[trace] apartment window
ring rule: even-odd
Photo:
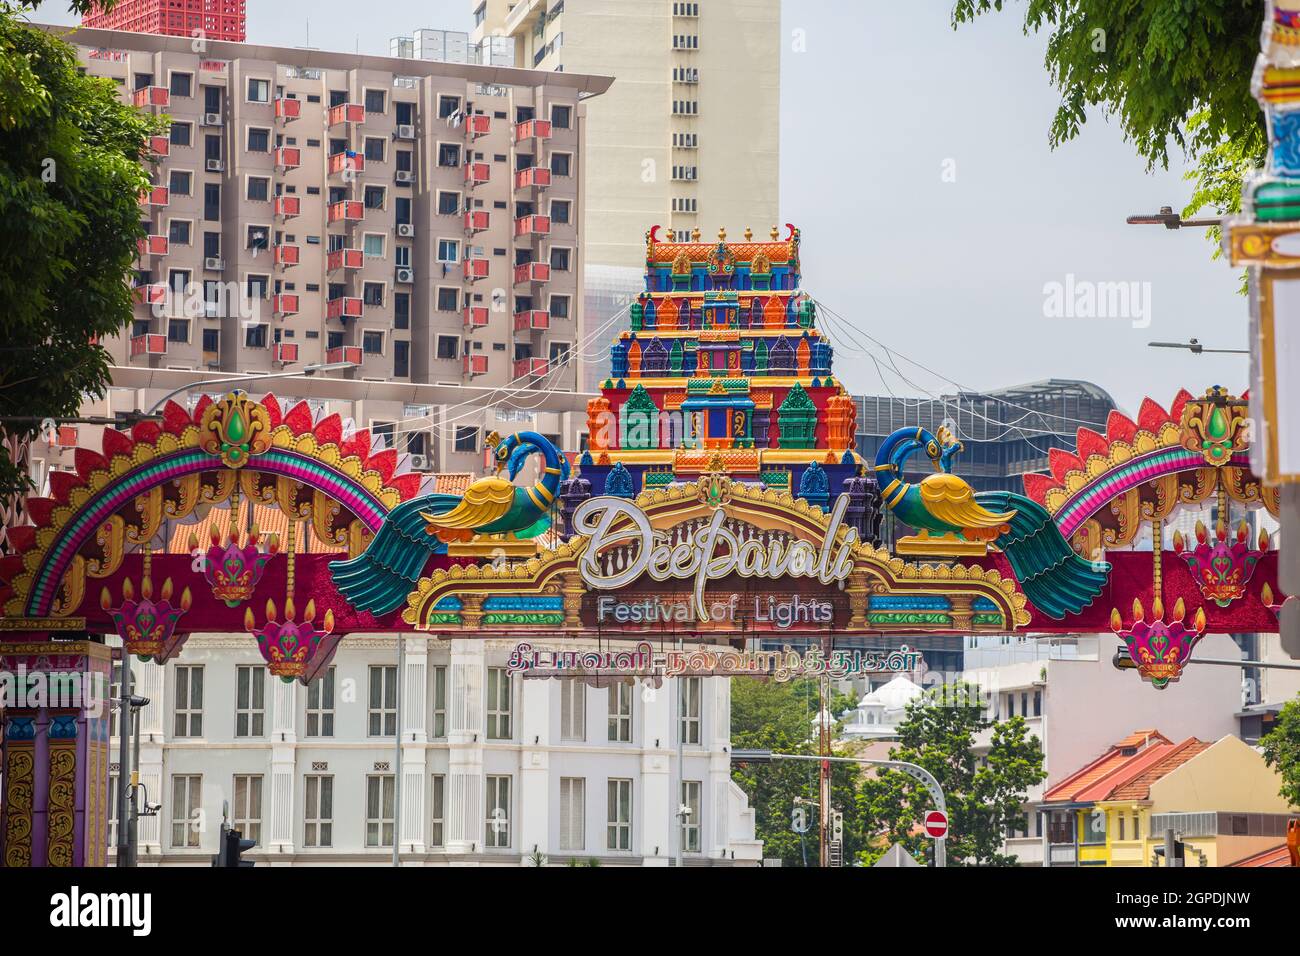
[[[366,89],[364,95],[364,101],[365,111],[369,113],[384,113],[386,110],[386,93],[382,90]]]
[[[367,137],[364,141],[364,153],[365,159],[369,162],[384,162],[386,153],[386,140],[382,138],[372,137]]]
[[[435,774],[432,778],[430,835],[429,845],[435,847],[441,847],[445,845],[445,775]]]
[[[567,200],[552,200],[550,208],[550,215],[553,223],[560,224],[566,224],[570,222],[570,202]]]
[[[571,250],[567,248],[556,248],[552,247],[550,251],[550,264],[553,271],[569,271]]]
[[[673,144],[674,148],[693,149],[698,148],[698,133],[692,133],[678,132],[673,134]]]
[[[560,781],[560,850],[585,850],[585,778],[563,777]],[[578,681],[569,681],[565,684],[582,684]]]
[[[246,195],[247,201],[268,202],[270,197],[270,179],[266,177],[250,176],[247,178]]]
[[[673,35],[673,49],[680,50],[693,50],[698,49],[698,35]]]
[[[584,741],[586,734],[586,686],[581,680],[561,681],[561,739],[567,741]]]
[[[569,359],[569,344],[561,341],[553,341],[549,343],[548,354],[552,369],[567,363]]]
[[[262,802],[262,793],[263,779],[261,775],[235,775],[234,780],[234,805],[232,809],[232,827],[240,832],[244,838],[260,842],[261,834]]]
[[[406,172],[413,172],[413,153],[409,150],[397,150],[395,153],[395,167],[397,171]]]
[[[674,100],[672,111],[674,115],[698,115],[698,101],[686,100]]]
[[[456,215],[460,209],[460,194],[455,192],[439,191],[438,196],[438,204],[437,211],[439,215]]]
[[[171,127],[169,137],[171,145],[189,147],[192,142],[192,124],[181,122],[174,122]]]
[[[172,824],[171,844],[173,848],[199,848],[203,824],[201,812],[201,775],[173,775],[172,782],[171,818]]]
[[[676,181],[696,181],[698,178],[698,167],[685,165],[674,165],[672,168],[672,179]]]
[[[1033,698],[1033,716],[1037,717],[1041,717],[1041,691],[1035,690]]]
[[[454,449],[456,452],[477,453],[478,447],[479,429],[475,426],[461,426],[457,425],[454,440]]]
[[[220,220],[221,188],[219,183],[204,183],[204,219],[210,221]]]
[[[364,304],[374,306],[382,306],[384,302],[384,284],[376,282],[364,282],[362,290],[362,296]]]
[[[409,329],[410,323],[410,293],[396,292],[393,297],[394,319],[394,328],[400,330]]]
[[[455,167],[460,165],[460,147],[456,144],[438,144],[438,165],[444,167]]]
[[[318,677],[308,685],[306,716],[306,737],[334,737],[335,668],[331,665],[323,675]]]
[[[571,155],[566,153],[552,153],[550,160],[550,167],[553,175],[567,177],[571,175]]]
[[[168,234],[169,242],[188,246],[191,242],[191,222],[187,220],[170,220]]]
[[[415,103],[410,102],[394,101],[395,121],[398,125],[415,125]]]
[[[304,847],[332,847],[333,777],[326,775],[311,775],[304,778],[305,805],[304,812]]]
[[[434,687],[433,718],[433,735],[437,738],[446,737],[447,696],[447,668],[444,664],[433,667]]]
[[[110,701],[105,704],[109,708],[110,724],[110,738],[118,737],[118,724],[120,709],[117,703],[121,698],[122,665],[119,661],[112,664],[110,688]],[[113,845],[111,840],[109,845]]]
[[[693,214],[697,212],[697,199],[690,197],[673,197],[672,202],[672,211],[676,213],[686,213]]]
[[[436,358],[446,360],[454,360],[459,356],[460,341],[458,337],[445,335],[438,335],[436,345]]]
[[[394,814],[395,778],[392,774],[367,775],[366,782],[366,847],[392,847],[394,839]]]
[[[386,191],[384,187],[371,185],[365,187],[364,194],[364,204],[366,209],[384,209]]]
[[[235,712],[235,737],[261,737],[264,733],[265,705],[265,679],[266,669],[262,666],[237,666],[237,696]]]
[[[192,88],[192,74],[186,73],[175,72],[171,74],[169,87],[171,96],[186,97],[190,97],[193,95]]]
[[[256,152],[265,153],[269,151],[270,145],[270,130],[266,128],[250,127],[247,130],[246,148],[250,152]]]
[[[171,170],[169,176],[169,188],[171,193],[175,195],[186,196],[191,195],[192,187],[192,173],[187,171]]]
[[[203,86],[204,102],[204,111],[207,113],[218,113],[222,111],[222,88],[215,86]]]
[[[270,84],[268,80],[264,79],[249,78],[247,85],[247,97],[248,101],[258,103],[268,103],[270,100]]]
[[[512,683],[510,675],[505,668],[489,668],[487,676],[487,739],[510,739],[512,735],[511,721],[512,711]]]
[[[363,250],[366,257],[373,258],[384,258],[384,244],[385,236],[378,234],[365,234],[363,241]]]
[[[1085,810],[1082,815],[1083,819],[1083,825],[1080,840],[1080,844],[1102,844],[1106,843],[1107,821],[1107,813],[1103,810]]]
[[[218,232],[205,232],[203,239],[204,256],[215,258],[220,257],[221,253],[221,234]]]
[[[202,337],[202,350],[206,353],[217,353],[219,350],[219,330],[215,329],[204,329]]]
[[[189,343],[189,320],[183,319],[171,319],[168,323],[168,342],[175,343]]]
[[[370,666],[369,671],[369,691],[368,736],[394,736],[397,731],[396,696],[397,686],[397,668],[393,666]]]
[[[383,333],[379,331],[364,331],[362,338],[363,352],[366,354],[381,355],[383,352]]]
[[[565,105],[553,105],[551,108],[551,119],[552,127],[556,129],[570,129],[571,123],[572,107]]]
[[[681,805],[685,810],[681,824],[681,845],[683,852],[701,852],[701,799],[702,785],[701,781],[682,780],[681,785]]]
[[[437,262],[445,262],[454,263],[459,261],[459,244],[458,240],[443,239],[439,239],[438,244]]]
[[[202,737],[203,677],[203,665],[178,665],[175,669],[175,687],[174,730],[173,737]]]
[[[570,304],[568,295],[552,295],[549,300],[548,307],[549,314],[555,318],[568,318],[570,314]]]
[[[632,779],[609,779],[607,790],[607,839],[606,848],[610,850],[631,850],[632,792]]]
[[[459,310],[460,293],[458,289],[446,287],[438,287],[436,294],[436,306],[437,310],[454,312]]]
[[[409,225],[412,221],[412,200],[408,197],[397,197],[395,201],[394,212],[394,219],[396,224],[401,225]]]
[[[410,373],[410,341],[394,339],[393,344],[394,376],[400,378],[409,377]]]
[[[679,706],[681,742],[685,744],[699,744],[701,740],[701,703],[702,679],[698,677],[679,678],[678,685],[679,692],[678,696]]]
[[[267,348],[267,326],[263,324],[250,325],[245,327],[245,346],[249,348]]]
[[[438,101],[438,117],[444,119],[450,116],[460,109],[460,98],[456,96],[440,95]]]
[[[246,294],[250,299],[255,298],[265,299],[267,296],[269,285],[269,277],[264,274],[251,274],[246,277]]]
[[[486,795],[485,846],[492,848],[502,848],[509,847],[511,843],[510,826],[510,806],[511,777],[507,775],[487,775],[486,780],[487,791]]]
[[[608,686],[608,719],[607,736],[609,741],[622,742],[631,742],[632,736],[633,684],[622,682]]]

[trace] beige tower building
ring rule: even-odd
[[[585,245],[587,266],[630,266],[639,276],[644,266],[644,231],[658,223],[681,235],[699,227],[706,235],[723,225],[737,234],[747,226],[763,231],[778,221],[780,22],[780,0],[470,0],[475,22],[470,44],[482,46],[484,39],[497,35],[514,39],[515,66],[550,71],[614,76],[616,83],[590,110],[586,134],[587,196]],[[602,283],[599,268],[587,280]]]

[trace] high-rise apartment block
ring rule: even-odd
[[[81,29],[70,35],[87,72],[111,78],[137,107],[170,118],[169,133],[155,139],[156,183],[140,204],[149,237],[142,242],[135,280],[139,302],[132,331],[108,345],[118,367],[213,374],[290,372],[323,363],[347,363],[345,370],[323,373],[357,381],[560,391],[576,387],[582,305],[583,98],[603,93],[612,80],[603,77],[216,42],[196,53],[189,39]],[[478,422],[465,421],[447,442],[448,457],[420,448],[425,467],[462,472],[482,466]],[[364,417],[394,421],[409,417],[400,401]]]
[[[591,113],[587,131],[587,264],[632,267],[639,273],[644,263],[644,233],[652,225],[661,224],[683,241],[697,228],[706,233],[725,226],[738,234],[748,226],[764,231],[778,221],[780,25],[780,0],[643,0],[634,4],[609,0],[470,0],[474,16],[473,45],[495,36],[513,41],[515,65],[565,74],[572,71],[614,76],[618,82]]]
[[[98,3],[83,18],[83,26],[103,29],[231,41],[244,41],[246,37],[246,0],[120,0],[110,10],[104,11]]]

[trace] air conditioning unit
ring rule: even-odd
[[[415,233],[414,225],[407,223],[397,225],[397,235],[400,237],[405,237],[409,238],[414,237]]]
[[[413,269],[407,268],[400,268],[396,270],[396,281],[401,284],[412,284],[414,280],[414,274]]]
[[[207,172],[224,172],[224,164],[223,160],[210,158],[205,161],[205,168]]]
[[[217,257],[205,257],[204,262],[204,269],[214,271],[223,271],[225,267],[224,259]]]
[[[414,182],[415,176],[413,171],[403,170],[398,170],[395,174],[395,182],[409,184]]]
[[[207,127],[218,127],[223,126],[223,119],[221,113],[204,113],[201,125]]]
[[[396,129],[396,138],[407,140],[415,139],[415,129],[414,125],[403,124],[399,124]]]
[[[429,467],[428,457],[425,455],[413,454],[409,456],[409,461],[411,469],[417,471],[426,471]]]

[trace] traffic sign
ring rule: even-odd
[[[926,813],[924,820],[925,833],[929,838],[937,839],[946,837],[948,830],[948,818],[945,812],[937,810],[931,810]]]

